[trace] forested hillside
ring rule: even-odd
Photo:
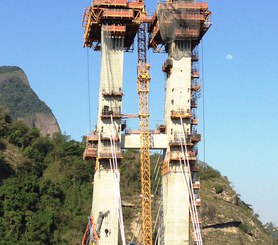
[[[82,161],[83,144],[72,140],[67,136],[59,134],[55,134],[52,138],[40,136],[38,129],[34,128],[30,129],[24,122],[20,121],[13,122],[8,114],[2,109],[0,109],[0,171],[1,175],[0,198],[0,244],[6,245],[13,244],[79,244],[86,221],[86,218],[89,213],[92,191],[90,166]]]
[[[1,245],[26,244],[30,245],[51,244],[59,245],[64,244],[79,245],[87,222],[87,217],[90,213],[93,187],[92,163],[81,161],[85,143],[72,140],[68,136],[57,133],[51,137],[42,137],[37,128],[29,128],[23,121],[13,121],[10,115],[4,109],[0,108],[0,240]],[[271,245],[272,241],[250,207],[240,199],[239,195],[232,189],[227,178],[207,165],[203,164],[200,170],[202,203],[201,215],[203,222],[203,237],[206,245],[231,244],[239,245],[254,244]],[[125,230],[127,241],[136,240],[140,230],[141,205],[140,190],[140,173],[139,152],[134,150],[125,152],[121,167],[121,189],[125,226]],[[154,154],[151,158],[152,170],[160,155]],[[154,204],[159,204],[157,197],[159,193],[153,188]],[[154,215],[159,206],[155,205]],[[153,181],[154,187],[157,181]]]

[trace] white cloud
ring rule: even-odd
[[[232,60],[233,59],[233,55],[231,54],[227,54],[225,58],[227,59],[225,60]]]

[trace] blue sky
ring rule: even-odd
[[[278,100],[278,71],[277,67],[278,45],[278,28],[276,15],[278,10],[277,0],[261,1],[219,0],[210,0],[209,4],[212,12],[213,25],[203,40],[204,59],[202,65],[204,71],[203,78],[205,85],[203,92],[205,99],[205,160],[229,179],[244,201],[253,205],[254,210],[263,222],[271,221],[278,225],[278,181],[277,146],[278,132],[277,128],[278,120],[277,110]],[[46,1],[28,0],[0,0],[0,65],[17,65],[26,71],[31,86],[38,95],[53,111],[63,131],[77,140],[89,132],[88,100],[87,49],[83,49],[83,30],[81,23],[84,8],[92,3],[87,0],[50,0]],[[158,123],[163,121],[164,77],[161,71],[161,66],[165,58],[165,54],[154,54],[150,51],[147,57],[151,65],[150,119],[152,129]],[[135,53],[125,53],[123,113],[138,113],[136,86],[136,65],[137,57]],[[90,85],[92,128],[96,122],[100,59],[100,54],[89,49]],[[152,14],[156,1],[146,1],[147,9]],[[204,143],[199,144],[200,152],[199,159],[204,160]],[[130,119],[129,126],[138,129],[138,121]],[[199,109],[199,120],[203,121],[202,105]],[[202,122],[198,129],[203,133]]]

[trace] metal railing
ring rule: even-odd
[[[121,107],[114,107],[104,106],[104,108],[102,110],[102,115],[100,116],[105,117],[110,117],[111,115],[114,116],[121,116]]]
[[[102,95],[105,96],[123,96],[123,93],[122,88],[104,88],[102,91]]]

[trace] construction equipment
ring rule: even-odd
[[[147,64],[146,49],[146,24],[142,23],[139,27],[138,38],[138,58],[137,77],[137,81],[139,100],[139,109],[140,131],[140,152],[141,174],[141,184],[142,206],[142,231],[143,235],[142,242],[145,245],[152,245],[152,222],[151,203],[151,199],[150,160],[150,145],[149,122],[148,99],[150,77],[149,74],[149,70],[150,66]]]
[[[93,216],[88,217],[88,223],[85,232],[83,236],[82,243],[80,244],[85,245],[99,245],[100,233],[101,228],[103,223],[104,218],[108,216],[109,212],[109,210],[104,213],[103,212],[99,212],[99,217],[98,215],[97,223],[95,224]],[[108,231],[105,230],[106,234],[107,233],[110,231],[106,230]]]
[[[101,243],[111,245],[118,245],[118,221],[123,226],[119,185],[119,169],[122,159],[122,149],[140,149],[140,161],[142,205],[142,245],[152,245],[152,211],[150,165],[150,149],[162,149],[164,160],[161,165],[162,179],[162,192],[161,225],[157,240],[159,245],[178,244],[189,244],[190,238],[190,232],[189,225],[190,221],[196,231],[192,237],[198,244],[202,244],[201,235],[198,227],[201,220],[197,216],[197,208],[201,203],[198,194],[200,182],[192,183],[191,175],[199,171],[196,165],[197,153],[196,145],[201,139],[201,135],[197,133],[198,119],[195,112],[201,87],[199,83],[200,76],[197,65],[199,58],[196,48],[210,26],[208,4],[193,0],[168,0],[164,2],[159,2],[155,13],[152,17],[148,17],[145,10],[144,0],[93,0],[91,7],[85,10],[83,21],[84,30],[84,47],[89,47],[101,52],[101,70],[99,96],[98,117],[96,129],[86,140],[86,149],[82,158],[95,164],[94,189],[92,208],[92,213],[100,213],[96,225],[92,216],[89,219],[82,245]],[[149,107],[148,102],[150,78],[149,72],[150,66],[147,62],[146,23],[148,23],[149,41],[147,45],[157,52],[164,51],[169,54],[162,68],[165,75],[165,124],[160,126],[155,134],[149,128]],[[140,131],[132,130],[126,131],[126,123],[122,118],[132,118],[138,116],[134,114],[122,114],[123,51],[133,51],[133,42],[137,33],[138,39],[137,89],[139,99],[139,115]],[[106,237],[104,231],[100,239],[101,225],[107,214],[99,211],[104,209],[110,210],[109,223],[112,234]],[[124,232],[121,228],[121,236],[124,245]]]

